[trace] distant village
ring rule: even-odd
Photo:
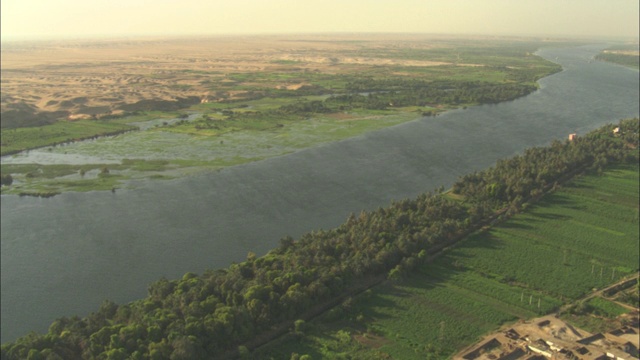
[[[519,359],[528,360],[564,359],[597,360],[630,360],[639,358],[639,318],[638,309],[625,315],[627,325],[609,332],[592,334],[577,328],[551,315],[528,322],[519,323],[505,331],[492,335],[489,339],[454,359],[473,360],[515,360]]]

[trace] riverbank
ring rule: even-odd
[[[286,335],[256,350],[256,357],[287,357],[294,353],[329,358],[344,354],[365,358],[423,359],[429,357],[458,359],[470,352],[471,348],[457,355],[452,355],[472,343],[481,344],[499,335],[486,336],[502,325],[510,324],[503,330],[522,325],[525,321],[561,309],[563,304],[583,301],[593,288],[606,289],[609,284],[636,276],[637,257],[626,256],[605,267],[606,277],[588,271],[596,259],[611,258],[606,253],[593,250],[599,247],[612,245],[610,235],[604,229],[619,229],[614,250],[607,250],[612,254],[637,251],[637,221],[624,224],[624,230],[611,222],[616,216],[599,217],[602,209],[631,209],[637,201],[637,164],[611,167],[600,176],[594,172],[580,175],[559,186],[504,222],[496,223],[470,235],[432,260],[405,274],[401,279],[380,284],[345,301],[321,316],[300,326],[291,324]],[[565,234],[581,232],[584,219],[596,216],[599,225],[609,223],[608,227],[577,240]],[[613,330],[618,322],[612,316],[606,331]],[[626,274],[611,273],[611,269],[621,269],[626,261]],[[505,343],[501,341],[503,348],[495,354],[509,350]],[[525,259],[520,256],[524,250],[528,255]],[[536,332],[519,332],[535,336]],[[486,335],[485,341],[476,342]],[[531,234],[536,234],[534,243]]]

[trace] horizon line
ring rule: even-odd
[[[63,41],[91,41],[149,39],[176,39],[199,38],[243,37],[294,36],[323,36],[332,35],[336,36],[377,35],[394,35],[429,36],[440,37],[444,36],[453,37],[487,37],[510,38],[532,38],[558,40],[592,40],[639,41],[640,37],[636,36],[618,36],[559,34],[512,34],[490,33],[457,33],[435,32],[395,32],[391,31],[383,32],[361,31],[322,31],[306,32],[268,32],[244,33],[240,32],[234,33],[193,33],[189,34],[169,33],[158,33],[150,34],[138,33],[124,34],[58,35],[49,36],[45,35],[0,36],[0,43],[17,42],[40,42]]]

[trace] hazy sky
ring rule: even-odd
[[[561,36],[638,38],[639,29],[639,0],[633,0],[54,0],[1,0],[1,36],[3,40],[23,38],[77,37],[139,35],[244,34],[326,32],[402,32],[427,33]]]

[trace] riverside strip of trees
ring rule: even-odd
[[[283,324],[291,325],[309,311],[349,292],[351,288],[377,277],[401,277],[423,261],[427,256],[497,216],[518,210],[560,181],[588,168],[600,171],[610,164],[638,161],[638,119],[629,119],[614,125],[608,125],[571,141],[556,141],[548,147],[532,148],[513,158],[498,161],[495,167],[463,177],[451,188],[463,201],[452,200],[440,191],[422,194],[415,199],[395,202],[388,207],[350,216],[344,224],[332,230],[311,232],[296,240],[289,237],[282,239],[279,247],[260,257],[250,253],[245,261],[224,269],[208,271],[201,275],[186,273],[181,280],[161,280],[149,285],[149,295],[144,299],[121,306],[106,300],[97,311],[84,318],[75,317],[58,319],[51,325],[47,334],[40,335],[33,333],[1,347],[1,359],[185,359],[216,358],[240,348],[245,352],[252,339],[273,331]]]

